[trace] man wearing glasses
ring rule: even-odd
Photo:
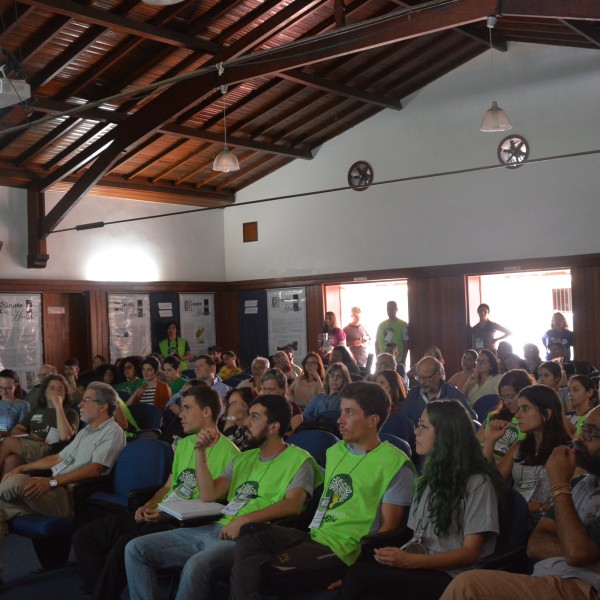
[[[496,600],[536,600],[540,598],[561,600],[567,598],[571,600],[592,600],[600,597],[600,502],[600,408],[595,408],[590,414],[573,449],[563,446],[556,447],[545,465],[550,482],[553,505],[540,521],[529,539],[527,550],[529,557],[538,561],[535,565],[532,576],[488,570],[477,570],[467,571],[457,576],[443,594],[441,600],[471,600],[489,598]],[[572,479],[577,465],[589,473],[585,476]]]
[[[424,357],[416,365],[416,379],[419,385],[410,389],[407,399],[400,412],[409,418],[415,426],[430,401],[440,399],[455,399],[461,402],[473,419],[476,419],[476,415],[463,394],[454,386],[445,381],[445,372],[442,363],[433,357]]]
[[[73,483],[102,475],[110,471],[125,445],[124,431],[115,422],[113,416],[117,406],[117,394],[110,385],[94,381],[87,387],[82,400],[79,404],[81,420],[89,424],[77,434],[73,441],[58,454],[50,455],[28,464],[21,465],[7,474],[0,485],[0,551],[7,528],[7,522],[14,517],[29,514],[39,514],[59,516],[73,516],[73,504],[70,487]],[[33,477],[26,474],[38,470],[52,470],[51,477]],[[2,568],[0,564],[0,581],[2,574]]]

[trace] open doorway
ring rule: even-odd
[[[471,327],[478,322],[477,308],[480,303],[490,304],[490,320],[504,326],[513,333],[505,339],[513,346],[513,353],[523,356],[523,346],[527,343],[535,343],[540,350],[540,356],[544,359],[545,351],[541,338],[550,327],[553,312],[562,312],[572,330],[573,318],[571,295],[571,274],[569,269],[528,272],[468,276],[469,314]]]
[[[398,309],[397,316],[408,323],[408,295],[407,280],[401,280],[361,283],[348,283],[336,285],[324,285],[325,305],[325,310],[334,312],[337,316],[339,327],[344,328],[351,320],[351,308],[357,306],[361,308],[361,322],[371,336],[371,342],[367,349],[369,353],[374,353],[375,336],[379,323],[387,319],[386,306],[387,302],[391,300],[397,301]],[[410,366],[410,351],[406,361]]]

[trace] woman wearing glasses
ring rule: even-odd
[[[290,388],[294,400],[303,410],[315,396],[323,391],[323,381],[325,377],[325,370],[320,356],[315,352],[308,352],[302,362],[302,366],[303,372],[293,383]]]
[[[375,550],[375,562],[357,562],[347,573],[338,600],[380,599],[437,600],[456,574],[473,564],[480,558],[493,552],[498,532],[498,501],[504,497],[505,485],[494,467],[486,461],[480,451],[471,420],[464,407],[457,400],[437,400],[429,403],[416,427],[416,453],[426,458],[423,475],[416,484],[407,525],[413,532],[413,538],[402,547],[383,547]]]
[[[472,407],[478,399],[486,395],[494,394],[498,394],[498,387],[501,377],[499,373],[499,363],[494,353],[486,349],[484,349],[479,352],[474,373],[469,378],[461,391],[468,399]]]
[[[328,368],[324,382],[324,392],[316,395],[303,412],[305,422],[309,427],[316,428],[314,427],[324,428],[339,433],[338,429],[337,420],[339,418],[341,402],[340,392],[345,385],[351,382],[351,378],[347,369],[342,363],[334,363]]]
[[[518,409],[515,415],[520,431],[526,435],[525,439],[514,444],[497,464],[498,470],[507,482],[512,479],[514,488],[524,497],[528,504],[532,525],[536,523],[549,506],[551,488],[545,468],[545,463],[556,446],[571,444],[571,438],[565,427],[561,403],[555,391],[544,385],[537,384],[526,387],[520,391],[517,399]],[[504,436],[509,426],[509,422],[502,419],[492,419],[486,431],[483,453],[492,462],[495,443]]]

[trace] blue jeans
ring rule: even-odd
[[[176,600],[206,600],[209,596],[211,584],[216,577],[228,573],[232,566],[235,546],[235,542],[218,538],[222,526],[214,523],[196,528],[183,528],[139,537],[128,543],[125,549],[125,560],[129,590],[131,600],[153,600],[158,598],[156,571],[162,569],[183,569]]]

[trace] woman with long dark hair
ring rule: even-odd
[[[591,379],[585,375],[575,375],[569,378],[568,385],[568,391],[569,403],[573,409],[572,413],[567,416],[573,428],[571,433],[579,437],[584,423],[591,410],[598,405],[598,394]]]
[[[337,318],[334,312],[328,310],[325,314],[324,323],[319,338],[319,350],[324,361],[327,362],[334,347],[340,345],[345,345],[346,336],[343,330],[337,325]]]
[[[482,435],[481,440],[484,441],[485,437],[485,432],[490,426],[491,420],[502,420],[508,422],[508,425],[503,436],[494,444],[494,456],[498,459],[505,455],[511,446],[517,441],[525,439],[525,434],[520,431],[517,418],[515,416],[518,411],[518,396],[520,391],[526,387],[535,384],[535,381],[531,375],[524,370],[520,369],[513,369],[504,374],[501,379],[498,386],[498,390],[500,401],[496,409],[490,412],[487,417],[485,430],[480,430]]]
[[[537,522],[550,503],[550,484],[545,468],[545,464],[555,447],[571,443],[571,437],[565,427],[560,401],[555,391],[544,385],[537,384],[526,387],[519,392],[517,418],[520,431],[526,434],[525,440],[516,442],[498,463],[498,470],[507,482],[513,480],[514,488],[527,500],[533,523]],[[485,456],[492,462],[494,445],[505,433],[509,425],[508,421],[501,419],[492,419],[487,430],[483,451]]]
[[[479,351],[476,363],[476,367],[473,375],[469,378],[461,391],[467,396],[470,404],[474,405],[477,400],[486,395],[497,394],[498,385],[501,378],[499,361],[494,353],[486,348]]]
[[[294,400],[303,410],[315,396],[323,391],[323,381],[325,377],[325,371],[322,360],[318,353],[314,352],[308,352],[302,362],[302,373],[293,383],[289,388]]]
[[[338,600],[380,599],[437,600],[455,575],[478,560],[494,551],[498,530],[498,504],[504,493],[504,483],[495,468],[485,460],[480,450],[471,419],[462,405],[456,400],[437,400],[429,403],[416,428],[416,452],[426,458],[423,474],[416,484],[407,526],[413,531],[413,538],[402,547],[384,547],[375,550],[375,563],[361,562],[355,564],[344,579]]]
[[[329,363],[330,365],[337,362],[345,365],[351,375],[360,375],[360,369],[353,356],[345,346],[338,345],[333,348],[330,356]]]

